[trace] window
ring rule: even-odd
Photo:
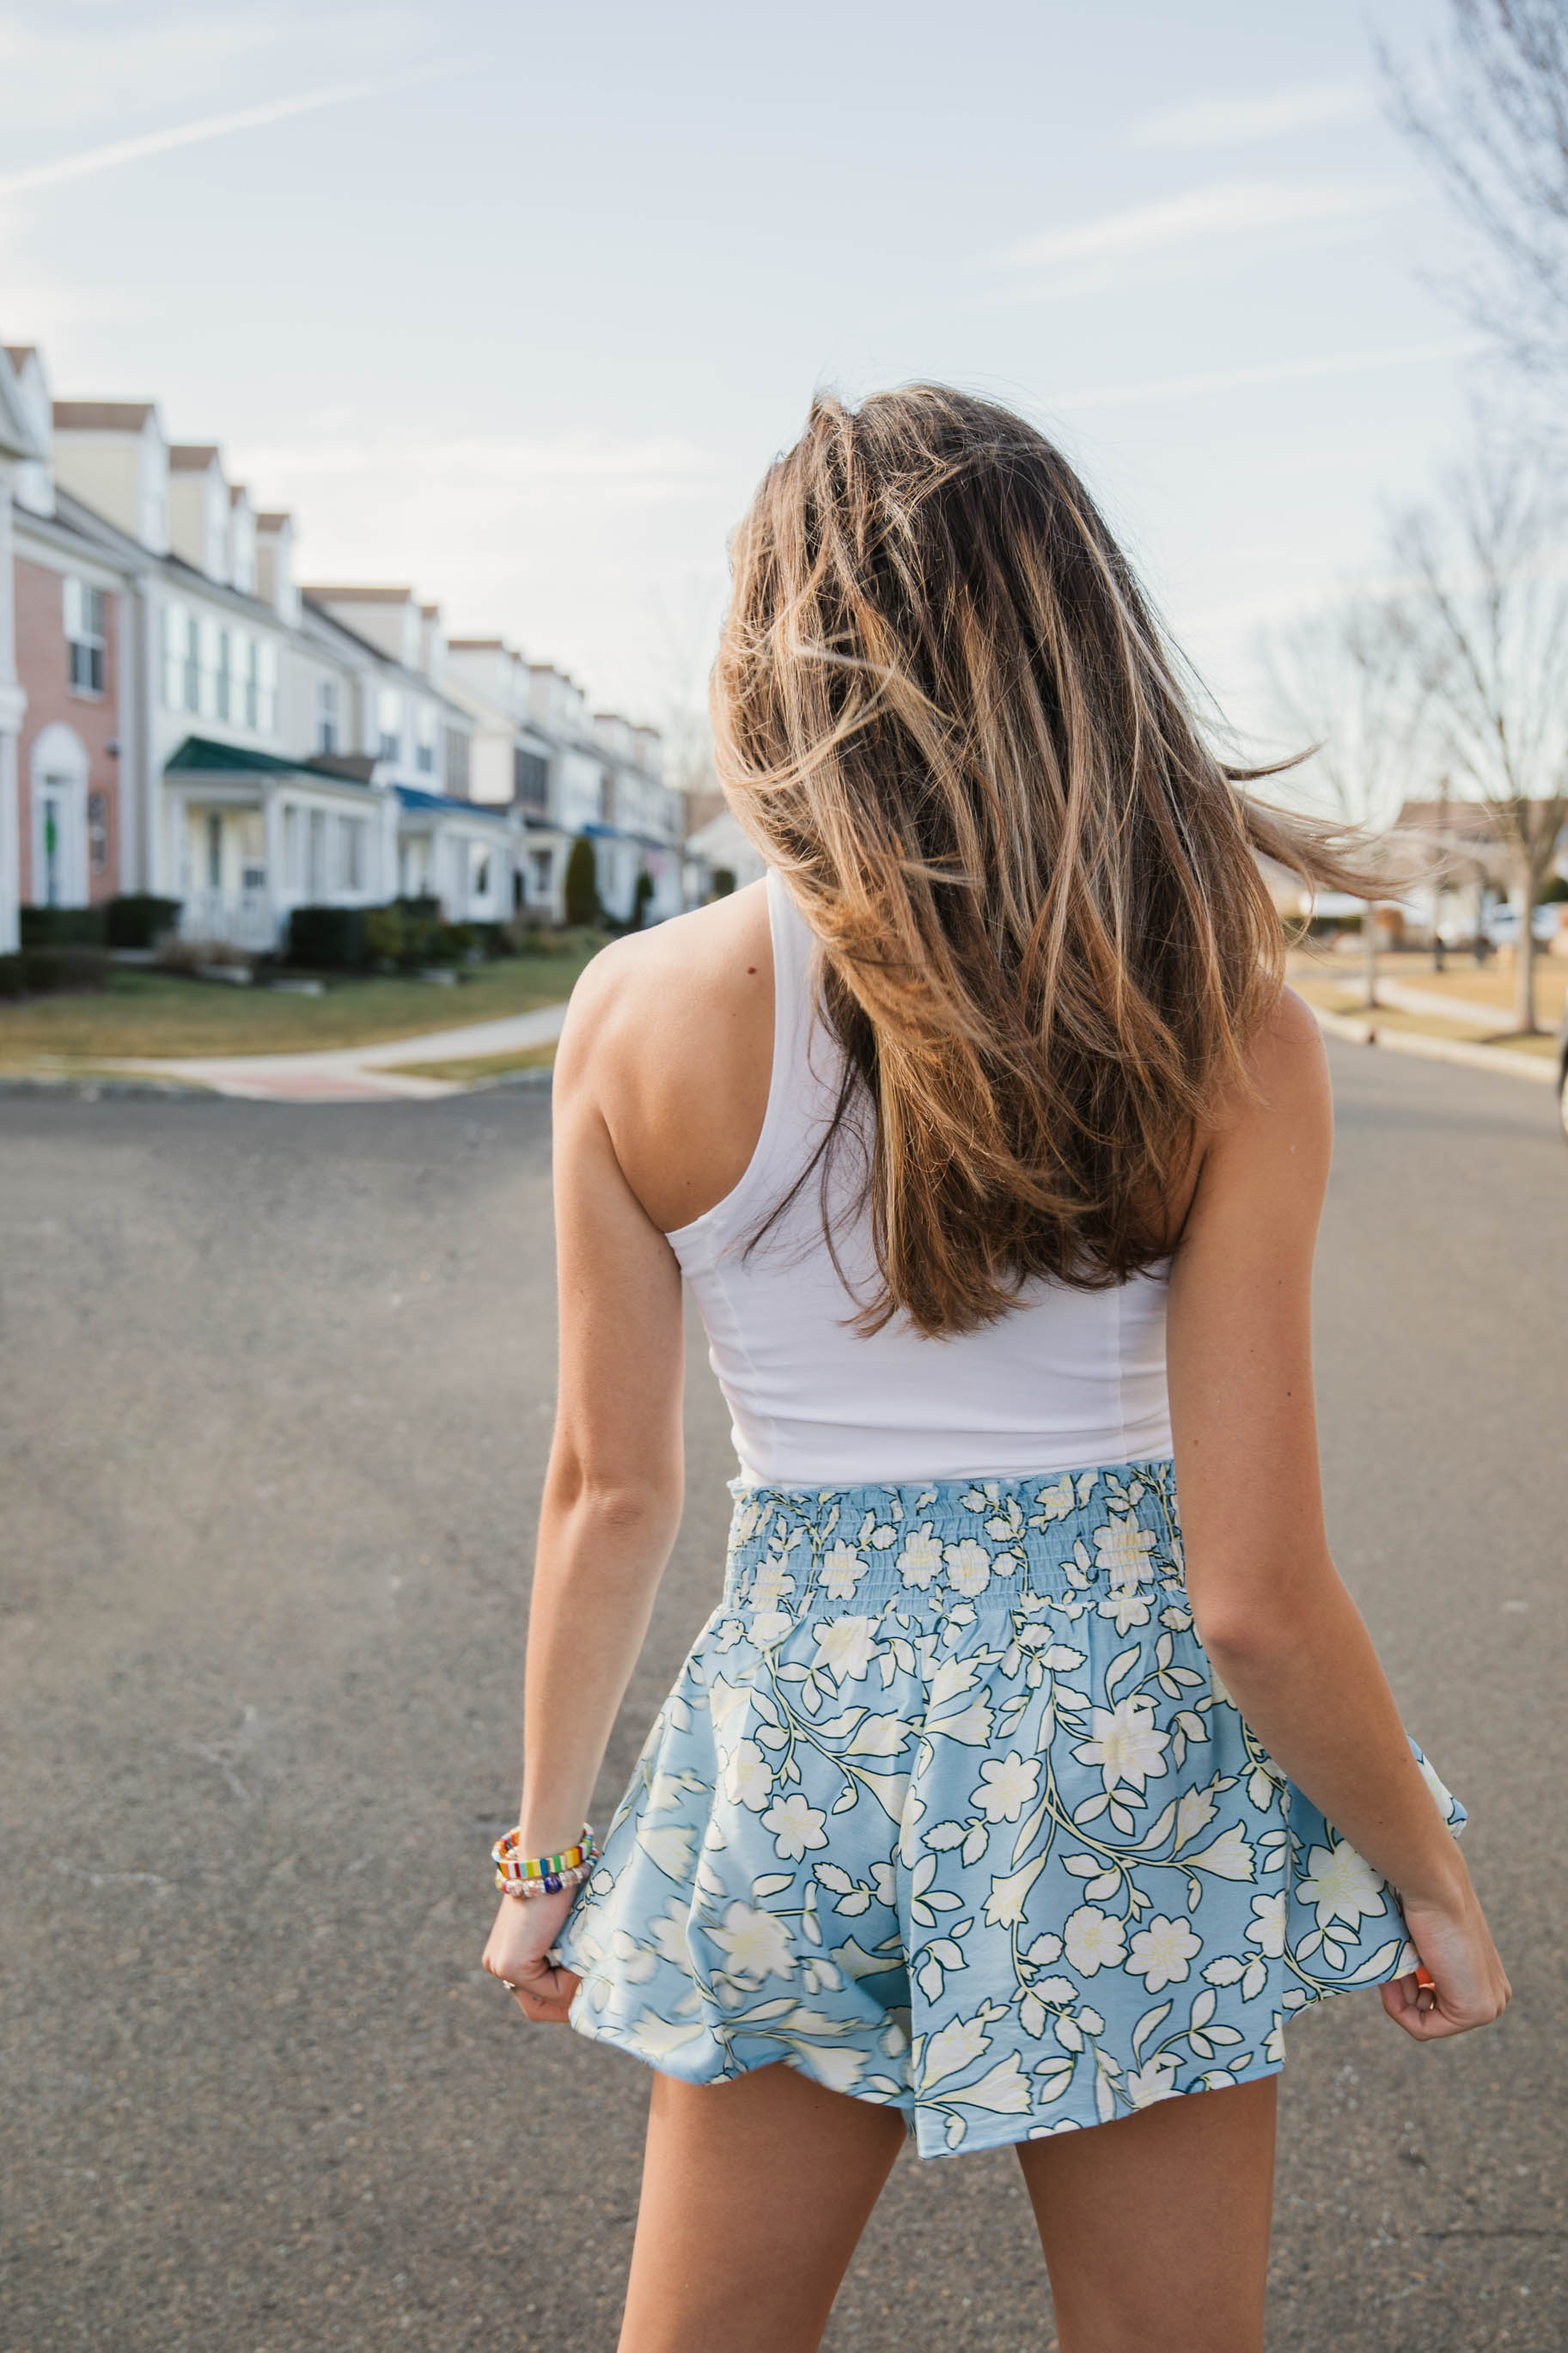
[[[294,804],[285,804],[282,813],[282,848],[284,883],[286,891],[291,894],[299,893],[300,886],[300,810]]]
[[[87,803],[89,855],[90,870],[95,874],[101,874],[107,870],[108,855],[107,796],[100,790],[89,793]]]
[[[339,819],[340,852],[339,861],[341,887],[349,892],[359,892],[364,886],[364,848],[365,820],[360,817],[345,816]]]
[[[255,727],[258,733],[270,735],[277,732],[279,698],[278,688],[279,667],[277,642],[264,638],[256,645],[254,651],[256,694]]]
[[[306,897],[312,903],[320,903],[325,896],[326,849],[326,813],[321,810],[310,810],[308,817]]]
[[[448,727],[445,733],[444,785],[448,796],[458,798],[468,798],[470,780],[468,736],[459,729]]]
[[[482,902],[488,900],[491,886],[492,859],[490,850],[479,843],[471,847],[470,890],[472,898]]]
[[[416,707],[415,722],[415,759],[416,770],[432,774],[435,768],[437,729],[437,711],[433,705],[422,702]]]
[[[201,709],[201,632],[196,617],[179,603],[169,603],[163,610],[163,691],[166,708],[195,713]]]
[[[220,663],[220,638],[224,636],[215,617],[204,615],[198,623],[198,674],[196,708],[200,715],[209,718],[216,715]]]
[[[514,750],[514,798],[524,807],[539,811],[545,811],[548,802],[548,760],[538,753],[516,746]]]
[[[237,694],[236,655],[241,650],[229,629],[220,627],[216,631],[216,652],[214,698],[216,717],[226,721],[240,716],[243,702],[243,689]]]
[[[321,754],[333,754],[338,751],[340,719],[338,681],[328,679],[319,681],[317,690],[317,751]]]
[[[223,884],[223,848],[224,824],[222,816],[215,812],[207,815],[205,822],[206,884],[210,890],[221,891]]]
[[[606,769],[601,772],[598,786],[598,817],[600,821],[608,824],[616,821],[616,782],[613,771]]]
[[[383,687],[378,695],[379,759],[399,764],[402,754],[402,698],[396,690]]]
[[[64,624],[68,648],[68,681],[70,688],[80,694],[102,695],[104,684],[106,602],[104,592],[68,576],[63,583]]]
[[[531,896],[536,902],[549,901],[552,886],[553,853],[550,849],[539,849],[530,852],[529,860],[531,873]]]

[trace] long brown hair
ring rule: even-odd
[[[1028,1277],[1099,1288],[1148,1267],[1171,1246],[1168,1209],[1199,1135],[1282,982],[1283,934],[1254,854],[1260,850],[1310,881],[1366,886],[1327,828],[1258,806],[1237,788],[1268,771],[1228,767],[1211,748],[1130,566],[1076,473],[1040,432],[998,405],[923,384],[869,397],[858,411],[819,396],[801,438],[767,473],[733,542],[734,590],[713,675],[713,716],[720,773],[740,823],[790,887],[820,944],[824,1012],[846,1050],[845,1083],[819,1166],[826,1217],[828,1166],[869,1106],[864,1183],[880,1283],[854,1321],[869,1333],[900,1314],[932,1337],[978,1327],[1008,1312]]]

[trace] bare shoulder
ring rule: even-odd
[[[773,966],[765,886],[760,882],[644,933],[627,935],[602,950],[584,971],[574,995],[557,1060],[556,1097],[590,1100],[605,1123],[626,1176],[655,1223],[670,1231],[720,1200],[745,1168],[765,1111],[773,1032]]]
[[[1203,1155],[1190,1228],[1219,1212],[1269,1218],[1297,1208],[1314,1221],[1326,1186],[1332,1145],[1332,1110],[1326,1055],[1319,1025],[1304,1000],[1287,988],[1246,1045],[1244,1081],[1229,1090],[1213,1124]]]
[[[675,1026],[700,1025],[719,1012],[760,955],[771,984],[766,888],[760,882],[643,932],[627,934],[605,946],[586,967],[574,988],[562,1043],[562,1059],[580,1074],[594,1061],[603,1070],[625,1052],[639,1052]]]

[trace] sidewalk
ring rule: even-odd
[[[567,1008],[563,1003],[461,1028],[427,1031],[365,1046],[287,1054],[105,1061],[99,1068],[121,1074],[176,1078],[237,1098],[303,1103],[434,1098],[468,1091],[464,1084],[406,1072],[402,1065],[463,1061],[520,1052],[553,1042],[560,1035]]]

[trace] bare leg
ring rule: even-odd
[[[1121,2120],[1017,2147],[1050,2275],[1062,2353],[1261,2353],[1274,2162],[1277,2076],[1251,2084],[1174,2097]]]
[[[650,2106],[645,2170],[619,2353],[814,2353],[847,2264],[905,2138],[902,2113],[824,2089],[782,2063],[719,2085],[698,2087],[656,2073]]]

